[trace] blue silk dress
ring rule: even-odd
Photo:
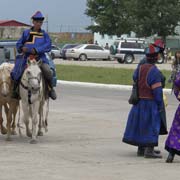
[[[148,86],[152,88],[152,93],[153,99],[144,98],[140,98],[140,99],[137,105],[133,105],[129,113],[126,127],[123,138],[123,142],[124,142],[131,145],[140,146],[157,146],[158,144],[158,138],[160,130],[160,125],[161,123],[159,110],[163,107],[163,96],[161,82],[162,75],[158,69],[154,64],[151,69],[149,71],[146,78],[146,82]],[[140,64],[135,71],[133,77],[134,82],[138,79],[140,66],[144,66]],[[137,85],[141,86],[141,83]]]

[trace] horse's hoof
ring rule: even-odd
[[[17,133],[14,129],[11,133],[13,135],[17,135]]]
[[[48,132],[48,128],[45,128],[45,132],[47,133]]]
[[[38,136],[43,136],[43,132],[42,131],[38,131]]]
[[[27,131],[26,134],[28,137],[32,137],[32,133],[29,131]]]
[[[34,139],[31,139],[30,142],[30,144],[37,144],[38,141]]]
[[[5,135],[6,133],[7,135],[7,129],[4,127],[2,127],[1,130],[1,134]]]

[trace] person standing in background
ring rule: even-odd
[[[138,80],[138,85],[139,99],[140,99],[137,105],[133,105],[130,111],[128,118],[126,127],[122,141],[126,143],[131,145],[138,146],[138,150],[137,155],[139,156],[143,156],[146,158],[162,158],[162,157],[159,151],[157,153],[154,149],[155,146],[158,146],[158,139],[160,131],[161,123],[161,117],[160,113],[164,107],[163,99],[162,84],[162,76],[160,70],[154,65],[157,61],[159,52],[159,48],[152,44],[145,50],[146,58],[147,63],[139,64],[134,73],[133,78],[134,82]]]

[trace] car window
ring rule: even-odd
[[[67,44],[63,46],[62,49],[63,49],[67,48],[71,45]]]
[[[78,49],[82,47],[84,45],[82,44],[80,45],[78,45],[74,47],[74,48]]]
[[[66,44],[61,48],[64,49],[69,49],[74,47],[78,45],[75,44]]]
[[[103,48],[99,46],[96,46],[95,49],[98,50],[103,50]]]
[[[139,49],[143,49],[142,43],[130,42],[122,42],[121,44],[121,48],[128,48]]]
[[[76,44],[73,44],[69,46],[71,47],[69,48],[73,48],[77,46]]]
[[[1,47],[0,50],[0,57],[1,61],[0,64],[3,62],[9,62],[10,60],[10,62],[15,60],[17,53],[18,55],[16,48],[17,47],[9,47],[3,46],[5,47]]]
[[[102,48],[98,46],[94,45],[88,45],[83,49],[87,49],[98,50],[96,49],[100,50],[101,49],[102,51]]]
[[[56,46],[52,46],[51,49],[54,50],[59,50]]]

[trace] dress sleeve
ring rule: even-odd
[[[25,42],[27,38],[28,31],[27,30],[23,31],[23,32],[19,40],[17,41],[16,46],[18,53],[22,53],[22,47],[23,47]]]
[[[148,83],[150,86],[152,90],[155,102],[156,102],[159,110],[160,110],[164,107],[163,98],[162,82],[162,75],[160,71],[155,67],[153,67],[148,76]]]

